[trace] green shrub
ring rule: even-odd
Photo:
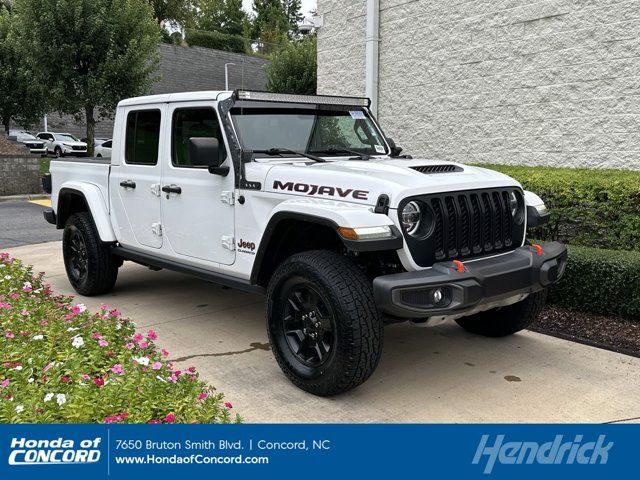
[[[185,41],[190,46],[199,46],[214,49],[238,53],[246,53],[247,49],[247,46],[244,38],[236,35],[229,35],[213,31],[209,32],[205,31],[187,30],[185,36]]]
[[[101,306],[101,312],[91,314],[82,303],[73,305],[70,297],[54,296],[42,279],[43,274],[35,275],[18,260],[13,260],[5,253],[0,253],[0,423],[87,423],[91,422],[154,423],[192,422],[227,423],[231,421],[230,404],[221,402],[223,397],[201,381],[193,368],[181,371],[175,370],[165,357],[169,354],[155,346],[156,333],[151,329],[144,334],[135,332],[133,323],[120,317],[120,312]]]
[[[603,314],[613,314],[631,318],[640,319],[640,253],[636,252],[617,251],[575,246],[569,246],[569,257],[565,275],[550,291],[550,302],[574,310]]]
[[[640,172],[617,170],[598,170],[540,167],[510,166],[490,164],[478,165],[493,169],[513,177],[527,189],[539,195],[552,212],[551,220],[547,225],[532,232],[533,237],[545,240],[558,240],[575,245],[620,250],[631,250],[640,251]]]
[[[317,86],[317,41],[315,35],[298,42],[290,42],[281,48],[272,56],[271,61],[267,66],[267,90],[271,92],[297,94],[315,94]]]

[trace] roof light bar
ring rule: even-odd
[[[370,106],[370,99],[362,97],[345,97],[337,96],[315,95],[284,94],[265,92],[241,90],[236,90],[233,95],[235,99],[240,100],[262,101],[269,102],[306,103],[312,104],[335,105],[342,105],[366,107]]]

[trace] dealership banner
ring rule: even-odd
[[[0,479],[24,479],[61,478],[65,479],[138,478],[168,479],[199,478],[302,478],[306,480],[334,478],[395,478],[403,472],[415,472],[422,478],[574,478],[601,478],[626,475],[635,471],[639,463],[637,439],[640,435],[640,425],[432,425],[424,424],[382,425],[263,425],[0,425]]]

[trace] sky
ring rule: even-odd
[[[309,17],[309,11],[317,6],[317,0],[302,0],[302,13],[307,17]],[[248,12],[252,11],[253,0],[242,0],[244,9]]]

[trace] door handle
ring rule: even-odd
[[[134,189],[136,188],[136,184],[134,181],[130,180],[127,180],[120,182],[120,186],[126,188],[130,188]]]
[[[168,194],[173,193],[177,194],[181,194],[182,191],[180,186],[178,186],[173,184],[171,185],[166,185],[162,187],[162,191]]]

